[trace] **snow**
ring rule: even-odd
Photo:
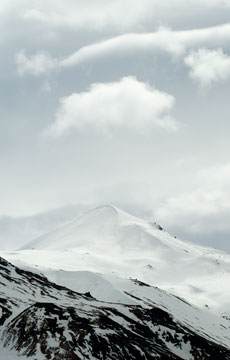
[[[207,338],[229,347],[230,341],[230,322],[220,317],[221,313],[229,314],[230,302],[230,255],[214,249],[203,247],[177,239],[160,228],[155,224],[130,215],[112,206],[103,206],[95,209],[85,214],[57,229],[34,240],[16,252],[0,252],[1,256],[21,268],[43,274],[51,281],[81,293],[89,292],[92,296],[101,301],[111,302],[119,308],[119,304],[137,304],[147,308],[154,305],[167,310],[177,320]],[[167,345],[178,357],[183,353],[186,360],[191,360],[189,342],[183,350],[167,343]],[[15,285],[11,284],[8,290],[11,297],[15,297]],[[3,356],[4,352],[0,350],[1,357],[5,360],[14,360],[14,358]],[[87,316],[87,308],[85,304],[81,316]],[[116,317],[116,321],[124,326],[124,319]],[[71,333],[65,332],[67,339],[71,340]],[[140,284],[135,279],[151,285]],[[19,297],[23,303],[24,292]],[[63,299],[59,299],[60,304],[65,305]],[[181,300],[171,294],[182,297]],[[127,308],[128,316],[132,316]],[[195,305],[190,306],[186,301]],[[19,275],[14,273],[15,279]]]
[[[119,302],[125,304],[134,304],[135,302],[130,300],[125,294],[117,289],[115,289],[111,282],[110,282],[104,278],[99,274],[87,271],[65,271],[49,270],[43,269],[43,272],[47,278],[51,281],[61,285],[69,288],[75,291],[82,293],[90,292],[92,296],[98,299],[109,302]]]
[[[1,252],[0,255],[19,266],[31,266],[43,272],[51,280],[80,292],[90,291],[94,297],[108,301],[121,301],[126,302],[125,296],[117,292],[113,285],[98,275],[115,274],[122,278],[135,278],[166,290],[184,298],[190,302],[204,308],[207,304],[211,311],[219,314],[224,313],[229,314],[230,284],[230,255],[214,249],[203,247],[177,239],[159,228],[156,224],[142,220],[112,206],[104,206],[92,210],[61,227],[27,244],[23,249],[16,252]],[[78,272],[76,278],[74,272]],[[68,274],[60,271],[65,270]]]

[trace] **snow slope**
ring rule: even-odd
[[[140,219],[125,212],[113,206],[108,205],[96,208],[86,213],[63,226],[30,242],[20,249],[25,250],[29,249],[46,250],[83,249],[87,249],[96,252],[106,252],[111,253],[111,251],[122,252],[127,251],[129,252],[154,250],[159,247],[161,251],[168,249],[179,251],[187,251],[191,250],[195,251],[195,246],[178,240],[167,233],[159,226],[153,223]]]
[[[1,256],[24,268],[30,266],[42,272],[51,280],[75,290],[83,291],[90,291],[96,298],[107,301],[115,300],[126,303],[127,299],[121,285],[122,279],[135,278],[151,285],[160,287],[186,299],[190,302],[202,307],[208,306],[212,312],[229,314],[230,306],[229,302],[230,296],[230,255],[213,249],[199,246],[177,239],[169,234],[156,224],[135,217],[113,206],[104,206],[92,210],[75,219],[69,223],[32,241],[17,252],[0,252]]]
[[[0,348],[0,358],[17,360],[15,349],[22,355],[27,354],[31,360],[45,360],[54,355],[54,359],[100,359],[105,348],[107,359],[152,359],[156,355],[163,359],[187,360],[210,359],[221,360],[230,358],[230,322],[229,317],[230,281],[230,256],[220,251],[195,245],[176,238],[166,232],[157,224],[140,219],[112,206],[104,206],[92,210],[53,231],[30,242],[20,250],[13,252],[0,252],[0,255],[20,268],[15,267],[0,258],[0,322],[4,323],[2,334],[3,343],[10,351]],[[225,315],[225,320],[220,314]]]
[[[50,282],[44,277],[21,269],[0,258],[0,346],[0,358],[6,360],[10,359],[15,360],[15,350],[21,355],[26,355],[32,360],[68,360],[72,359],[81,360],[85,359],[128,360],[134,359],[195,360],[205,359],[230,360],[230,326],[229,321],[192,306],[184,301],[166,292],[135,280],[123,280],[123,287],[126,291],[126,295],[136,302],[132,305],[119,304],[112,302],[102,302],[95,299],[89,294],[80,294]],[[8,353],[6,349],[13,350]]]

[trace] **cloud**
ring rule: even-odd
[[[223,49],[211,50],[205,48],[201,48],[196,51],[192,51],[184,60],[185,64],[190,68],[189,75],[192,79],[198,82],[202,87],[206,87],[211,85],[216,82],[227,81],[230,77],[230,56],[224,54]]]
[[[229,221],[230,211],[230,163],[214,166],[198,172],[196,179],[198,181],[198,185],[194,190],[187,193],[180,194],[179,196],[171,197],[166,201],[156,210],[155,215],[156,219],[166,225],[173,228],[182,229],[194,234],[210,234],[219,232],[230,231],[230,225]]]
[[[23,75],[28,74],[35,76],[39,76],[43,74],[47,73],[54,69],[58,67],[58,61],[50,56],[48,52],[42,51],[38,52],[30,57],[29,58],[26,54],[23,50],[16,54],[16,63],[18,67],[18,71],[19,75]]]
[[[230,23],[207,28],[179,31],[174,31],[165,27],[160,27],[156,32],[150,33],[134,33],[117,36],[110,39],[88,45],[81,48],[71,55],[61,61],[60,66],[65,67],[75,66],[88,60],[118,53],[129,53],[133,51],[145,51],[149,52],[158,51],[163,51],[175,56],[182,56],[189,48],[199,47],[203,45],[208,46],[208,45],[213,46],[228,45],[230,40]]]
[[[72,54],[60,61],[50,56],[49,53],[42,51],[28,58],[23,50],[17,54],[16,60],[20,74],[31,74],[37,76],[53,70],[57,68],[62,68],[77,66],[82,63],[99,58],[119,54],[129,54],[133,52],[153,52],[162,51],[168,53],[174,57],[183,57],[187,50],[205,45],[205,46],[228,45],[230,38],[230,23],[208,28],[180,31],[174,31],[165,27],[160,27],[156,32],[150,33],[131,33],[118,36],[103,41],[90,44],[82,47]],[[191,58],[195,51],[185,58],[185,62],[188,67],[191,60]],[[222,55],[219,52],[219,57]]]
[[[0,6],[0,14],[3,13],[7,10],[9,3],[7,0],[2,0]]]
[[[155,21],[164,20],[170,17],[172,10],[176,14],[186,15],[189,7],[192,13],[193,9],[205,10],[216,7],[221,8],[229,7],[229,0],[142,0],[141,2],[138,0],[93,0],[95,1],[87,0],[82,1],[80,0],[50,0],[47,2],[39,2],[31,0],[28,1],[23,13],[23,18],[27,20],[37,21],[50,27],[64,27],[76,29],[82,28],[87,29],[102,30],[108,27],[120,30],[125,30],[132,29],[138,25],[142,25],[149,21]]]
[[[43,4],[36,4],[36,7],[29,6],[24,13],[24,19],[36,21],[55,27],[67,27],[76,29],[83,28],[101,30],[107,27],[127,29],[134,26],[138,23],[151,17],[149,10],[152,8],[151,0],[142,0],[142,2],[131,0],[118,0],[114,2],[113,0],[98,0],[93,2],[89,0],[82,1],[76,0],[66,0],[65,2],[58,0],[50,0],[48,6]]]
[[[61,98],[59,108],[57,112],[55,121],[48,130],[48,133],[58,136],[73,129],[77,131],[89,131],[93,130],[98,132],[107,133],[115,129],[128,129],[142,134],[146,134],[153,128],[162,128],[163,130],[174,131],[178,130],[178,123],[170,116],[170,112],[173,108],[175,101],[174,97],[164,92],[158,90],[145,83],[139,81],[133,77],[124,77],[119,82],[107,83],[97,83],[92,85],[87,92],[75,93],[67,97]]]

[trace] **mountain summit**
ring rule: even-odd
[[[106,205],[91,210],[75,219],[69,223],[34,240],[25,245],[21,250],[32,249],[49,250],[84,249],[94,251],[110,252],[119,251],[139,251],[154,250],[157,246],[162,248],[174,246],[185,247],[189,245],[176,239],[167,233],[159,226],[150,222],[138,218],[116,207],[110,205]]]

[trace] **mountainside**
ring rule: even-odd
[[[14,252],[0,252],[0,321],[1,330],[0,357],[6,360],[15,359],[16,354],[23,355],[32,360],[87,359],[123,360],[138,359],[230,360],[230,322],[229,318],[230,276],[230,256],[214,249],[202,247],[180,240],[169,234],[157,224],[140,219],[111,206],[104,206],[92,210],[53,231],[30,242],[21,249]]]
[[[230,326],[229,321],[210,314],[206,311],[195,308],[183,301],[158,289],[149,286],[136,280],[129,280],[131,287],[146,290],[152,298],[159,299],[159,303],[155,303],[149,298],[139,298],[132,293],[126,295],[134,298],[138,303],[134,305],[128,305],[98,301],[92,297],[90,293],[83,295],[52,283],[42,276],[17,268],[0,257],[0,280],[1,336],[2,345],[34,360],[58,359],[119,359],[189,359],[209,359],[224,360],[230,359]]]
[[[88,248],[86,249],[100,252],[102,250],[107,252],[122,251],[128,250],[129,252],[143,250],[148,251],[157,248],[164,250],[168,247],[175,251],[188,251],[195,250],[195,246],[191,246],[187,243],[178,240],[163,230],[161,226],[138,218],[127,213],[113,206],[108,205],[96,208],[86,213],[67,224],[57,229],[30,242],[22,247],[21,250],[35,249],[44,250],[54,250],[75,249]]]
[[[209,307],[211,311],[220,314],[229,314],[230,283],[230,255],[214,249],[202,247],[180,240],[169,234],[158,225],[135,217],[112,206],[104,206],[92,210],[51,232],[42,236],[27,244],[18,252],[1,252],[2,256],[15,264],[25,268],[29,267],[38,268],[51,280],[76,290],[78,286],[84,291],[90,291],[101,300],[110,301],[112,288],[117,295],[119,300],[120,284],[116,281],[116,277],[121,278],[136,278],[142,281],[162,288],[186,299],[190,302],[202,307]],[[111,291],[104,291],[106,282]],[[84,282],[82,278],[85,271]],[[119,301],[124,301],[123,296]]]

